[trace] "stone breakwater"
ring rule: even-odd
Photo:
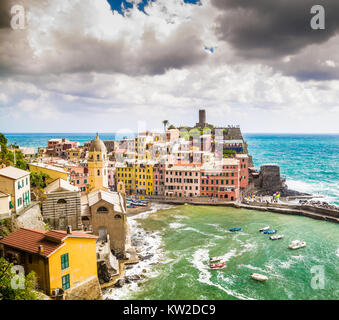
[[[268,211],[278,213],[286,214],[299,215],[315,219],[328,221],[330,222],[339,223],[339,208],[332,206],[329,208],[313,205],[311,203],[307,204],[270,203],[262,202],[256,202],[254,201],[250,202],[243,200],[243,202],[230,202],[206,199],[205,202],[202,198],[196,199],[179,199],[159,199],[153,200],[158,203],[162,203],[178,205],[188,204],[193,205],[223,206],[262,211]]]

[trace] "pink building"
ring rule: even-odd
[[[200,166],[190,165],[175,165],[166,169],[165,176],[165,196],[170,197],[196,197],[200,196]]]
[[[64,138],[61,139],[50,139],[48,142],[47,150],[46,152],[48,156],[56,157],[67,158],[67,155],[66,150],[70,149],[74,149],[80,146],[79,142],[74,142]]]
[[[89,180],[88,175],[88,169],[87,167],[77,166],[68,166],[68,171],[70,175],[70,183],[79,188],[82,193],[85,193],[88,187]]]
[[[116,171],[115,162],[109,162],[108,165],[108,185],[110,190],[114,191],[115,189],[115,175]]]
[[[216,198],[220,200],[224,200],[233,201],[237,200],[239,196],[240,180],[240,164],[239,160],[235,159],[223,159],[222,168],[206,168],[201,170],[201,174],[200,195],[204,197]]]
[[[239,159],[240,163],[240,188],[245,189],[243,188],[247,188],[249,183],[248,179],[249,175],[248,166],[248,161],[249,159],[247,154],[237,154],[235,159]]]
[[[155,164],[153,168],[153,194],[156,195],[164,195],[165,189],[165,175],[166,171],[165,164],[157,163],[159,164]]]

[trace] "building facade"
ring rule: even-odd
[[[18,213],[26,207],[31,203],[30,177],[30,172],[13,167],[9,166],[0,170],[0,192],[11,195],[10,207],[13,207],[14,212]]]

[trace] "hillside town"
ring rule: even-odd
[[[205,110],[199,110],[199,121],[195,126],[176,128],[165,120],[163,132],[142,132],[132,138],[125,138],[120,141],[102,141],[99,135],[85,144],[63,138],[49,140],[47,145],[38,149],[15,146],[2,147],[14,152],[14,164],[9,166],[4,160],[0,172],[0,220],[0,224],[0,256],[14,265],[23,265],[26,275],[34,271],[37,279],[37,290],[48,298],[59,299],[102,299],[102,289],[118,285],[126,266],[137,263],[141,257],[131,238],[128,216],[148,210],[152,202],[181,203],[245,206],[250,209],[256,202],[260,202],[256,208],[262,204],[261,198],[266,195],[289,194],[276,164],[262,166],[260,172],[255,169],[239,126],[216,127],[207,123]],[[28,167],[17,168],[16,152],[21,153]]]

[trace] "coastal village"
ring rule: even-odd
[[[199,110],[199,121],[193,127],[175,127],[164,120],[164,132],[140,132],[136,137],[105,141],[101,140],[98,134],[85,144],[63,138],[49,140],[47,145],[36,149],[13,145],[5,147],[14,154],[14,164],[2,163],[0,169],[0,256],[15,265],[22,265],[26,275],[33,271],[37,279],[37,290],[45,295],[45,299],[102,299],[102,289],[123,285],[125,268],[144,258],[133,242],[127,217],[149,210],[153,203],[232,206],[234,207],[301,215],[335,222],[339,221],[338,209],[325,203],[310,203],[311,195],[303,194],[288,189],[277,164],[267,164],[262,166],[259,171],[255,168],[239,126],[216,127],[206,122],[206,110]],[[17,153],[21,153],[27,164],[26,168],[15,167]]]

